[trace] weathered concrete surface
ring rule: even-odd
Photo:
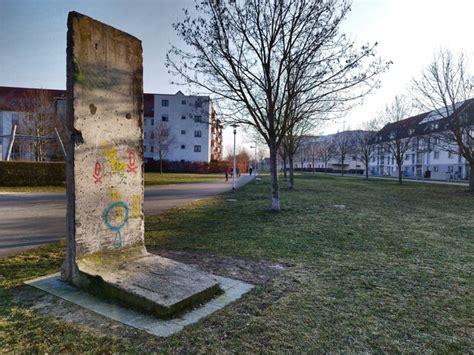
[[[209,274],[198,270],[194,267],[152,254],[143,254],[141,248],[129,249],[116,252],[115,258],[103,258],[103,254],[93,254],[78,261],[78,265],[81,272],[86,274],[89,282],[89,288],[110,299],[114,299],[120,303],[125,300],[127,305],[132,305],[163,317],[169,317],[196,303],[211,299],[219,290],[217,280]]]
[[[209,276],[198,283],[189,275],[198,271],[176,266],[170,270],[188,270],[187,274],[166,271],[164,259],[149,255],[144,247],[143,120],[143,78],[141,42],[128,34],[72,11],[68,19],[67,75],[67,104],[66,125],[69,135],[67,171],[67,219],[68,231],[66,256],[62,269],[62,278],[78,286],[97,291],[105,295],[166,317],[197,300],[212,297],[218,290],[218,281]]]

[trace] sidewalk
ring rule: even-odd
[[[455,186],[461,186],[468,187],[470,183],[466,182],[457,182],[440,180],[418,179],[413,178],[403,177],[403,182],[425,183],[432,184],[446,185]],[[314,172],[316,173],[308,172],[304,172],[304,174],[314,174],[332,176],[338,177],[348,177],[361,178],[365,179],[365,175],[349,174],[345,174],[343,176],[339,173],[328,173]],[[391,177],[377,176],[369,175],[369,180],[374,179],[394,181],[398,181],[398,177]]]

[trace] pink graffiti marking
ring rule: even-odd
[[[96,161],[94,169],[94,175],[93,173],[94,182],[95,184],[99,184],[102,183],[101,166],[100,162],[98,161]]]
[[[136,164],[136,157],[134,152],[133,151],[129,151],[128,154],[128,159],[127,172],[132,173],[136,173],[137,171],[138,166]]]

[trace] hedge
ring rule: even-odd
[[[0,161],[0,186],[28,186],[65,185],[66,179],[66,164],[63,162],[41,162],[19,161]]]
[[[215,161],[207,162],[177,161],[173,161],[163,160],[163,172],[172,173],[196,173],[200,174],[213,173],[223,173],[230,170],[232,163],[227,161]],[[150,160],[145,162],[145,172],[160,172],[160,160]],[[248,171],[248,163],[237,163],[242,174]]]

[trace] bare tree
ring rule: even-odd
[[[335,134],[333,137],[335,152],[338,158],[341,170],[341,176],[344,176],[344,167],[347,155],[353,153],[355,150],[355,143],[354,145],[355,138],[352,131],[343,131]]]
[[[372,119],[364,124],[361,130],[355,133],[355,138],[356,150],[365,166],[365,173],[366,179],[369,179],[369,164],[374,152],[375,148],[374,139],[379,129],[379,119]]]
[[[323,101],[332,112],[339,112],[371,91],[378,82],[378,75],[387,65],[374,58],[374,46],[365,45],[358,50],[351,41],[337,31],[350,9],[349,0],[328,0],[323,2],[315,0],[249,0],[242,2],[214,0],[196,1],[196,18],[185,12],[185,19],[174,26],[177,32],[191,50],[187,52],[174,45],[168,55],[168,64],[171,72],[184,79],[184,84],[194,84],[213,94],[223,102],[220,110],[229,121],[254,127],[264,139],[270,150],[272,210],[280,210],[277,168],[277,156],[279,147],[294,119],[302,116],[291,114],[296,98],[305,104],[305,117],[310,117]]]
[[[38,89],[40,90],[27,90],[19,101],[19,107],[22,113],[19,117],[19,129],[18,133],[23,136],[23,143],[28,151],[33,154],[35,161],[44,161],[48,153],[48,147],[51,154],[60,155],[60,147],[56,144],[56,134],[55,129],[62,133],[63,131],[63,123],[61,120],[61,113],[55,108],[55,99],[48,90]]]
[[[384,135],[387,138],[384,142],[383,146],[395,160],[398,168],[398,180],[401,185],[402,181],[402,168],[403,160],[407,151],[409,150],[413,142],[413,139],[403,135],[403,129],[402,131],[397,123],[409,117],[413,106],[405,96],[396,96],[392,103],[388,104],[385,109],[381,114],[381,121],[387,123],[378,134],[382,139]]]
[[[433,60],[423,71],[420,77],[412,80],[412,89],[417,103],[423,109],[435,112],[431,120],[439,120],[440,128],[436,135],[444,149],[461,155],[468,163],[470,167],[469,191],[474,193],[474,117],[472,117],[472,103],[466,103],[466,100],[471,99],[474,93],[474,79],[469,62],[463,53],[456,55],[447,49],[440,49],[434,56]]]
[[[302,120],[292,125],[285,136],[282,141],[282,149],[285,153],[285,155],[288,159],[288,166],[289,174],[288,187],[291,191],[294,187],[294,159],[295,155],[300,149],[302,145],[304,139],[304,135],[308,133],[313,129],[313,125],[311,124],[311,120]]]
[[[171,133],[169,128],[167,124],[162,121],[158,121],[158,122],[150,133],[150,136],[152,145],[153,153],[157,153],[160,161],[160,174],[164,173],[163,172],[163,161],[168,155],[175,140],[175,136]]]
[[[328,165],[329,161],[336,155],[336,150],[334,141],[332,136],[324,136],[319,138],[317,143],[316,148],[318,159],[324,163],[324,167],[325,173],[327,173]]]

